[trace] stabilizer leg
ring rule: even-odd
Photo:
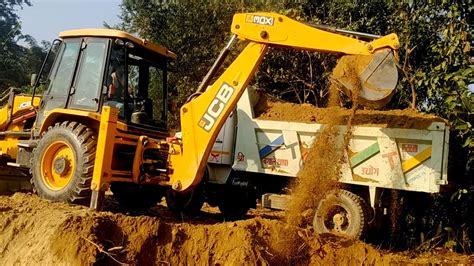
[[[104,106],[102,110],[102,114],[101,118],[97,144],[93,175],[91,186],[92,193],[90,205],[91,209],[100,210],[102,206],[105,193],[108,189],[110,184],[110,179],[112,175],[111,166],[113,158],[113,151],[116,133],[116,126],[118,115],[118,109],[107,106]]]

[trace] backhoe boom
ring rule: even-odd
[[[200,183],[206,167],[207,159],[218,134],[227,118],[235,107],[243,92],[253,76],[270,46],[349,55],[372,55],[379,50],[387,48],[394,51],[399,47],[397,35],[392,34],[367,42],[318,29],[293,20],[285,16],[273,13],[249,13],[247,14],[236,14],[233,19],[231,31],[240,39],[248,41],[248,45],[216,81],[210,84],[214,74],[223,61],[228,52],[230,45],[226,47],[201,84],[196,94],[180,109],[182,138],[170,142],[170,180],[167,184],[172,185],[173,189],[179,191],[191,189]]]

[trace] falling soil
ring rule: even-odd
[[[340,175],[340,170],[344,157],[344,153],[349,143],[352,133],[352,124],[358,105],[358,96],[361,86],[354,69],[349,68],[348,76],[353,86],[353,100],[352,108],[349,112],[345,122],[339,112],[327,113],[328,122],[324,126],[318,133],[314,142],[310,148],[303,167],[298,174],[292,187],[292,199],[290,203],[287,220],[289,225],[300,227],[308,223],[308,214],[314,214],[314,210],[318,205],[321,200],[329,191],[337,189]],[[338,105],[337,88],[335,84],[331,84],[329,104],[331,107]],[[338,125],[346,122],[346,130],[342,137]],[[288,109],[286,113],[289,114],[296,112],[292,109]]]
[[[308,217],[307,213],[313,213],[312,211],[327,191],[331,190],[336,188],[340,170],[340,162],[343,152],[343,140],[340,135],[338,127],[333,124],[329,124],[322,128],[308,152],[304,162],[304,166],[300,171],[292,187],[292,198],[288,213],[288,220],[289,224],[297,226],[304,226],[305,221]],[[333,116],[333,121],[337,120],[338,116]]]
[[[212,213],[212,208],[197,218],[187,219],[159,218],[147,215],[133,216],[109,212],[95,212],[87,208],[42,200],[35,195],[18,193],[12,196],[0,196],[0,265],[91,265],[116,265],[122,263],[137,265],[159,265],[165,264],[178,265],[191,264],[195,265],[220,264],[233,265],[284,264],[349,265],[372,264],[388,265],[394,263],[474,263],[474,258],[442,250],[432,253],[419,254],[413,253],[390,253],[382,251],[360,241],[328,234],[317,235],[310,230],[297,229],[296,242],[290,243],[296,247],[295,252],[288,257],[278,252],[274,247],[277,243],[287,241],[288,226],[277,217],[269,215],[266,210],[256,210],[246,220],[234,222],[223,222]],[[160,205],[153,209],[162,217],[167,217],[167,211]]]

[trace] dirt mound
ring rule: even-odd
[[[298,241],[291,243],[296,247],[294,253],[284,254],[277,252],[275,246],[279,243],[287,241],[288,226],[280,220],[269,219],[256,215],[248,220],[233,222],[216,222],[195,223],[168,220],[149,216],[130,216],[108,212],[95,212],[86,208],[41,200],[37,196],[18,193],[11,197],[0,196],[0,265],[25,264],[50,265],[62,264],[75,265],[93,264],[116,264],[120,263],[149,265],[164,264],[279,264],[283,263],[300,264],[384,264],[404,262],[441,262],[464,263],[474,262],[470,257],[452,253],[438,254],[424,254],[418,259],[402,254],[388,254],[356,240],[339,237],[330,234],[318,235],[306,230],[298,230]]]
[[[333,119],[335,116],[341,118],[336,122],[340,125],[346,125],[352,113],[352,110],[339,107],[318,108],[308,104],[296,104],[278,101],[267,96],[262,95],[255,109],[255,114],[258,119],[267,120],[312,123],[330,124],[334,123]],[[422,113],[412,109],[405,109],[403,110],[392,110],[388,111],[372,110],[357,110],[352,122],[353,125],[398,128],[404,128],[425,129],[430,126],[433,122],[447,122],[443,119],[430,114]]]

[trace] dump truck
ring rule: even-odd
[[[356,118],[351,128],[346,125],[337,125],[341,142],[347,130],[351,130],[351,139],[342,159],[339,181],[343,185],[338,189],[327,193],[316,207],[313,216],[313,226],[319,232],[330,232],[335,231],[355,237],[362,237],[374,222],[376,214],[387,213],[388,203],[392,191],[402,191],[410,193],[438,193],[448,184],[447,169],[449,142],[449,126],[443,120],[428,116],[424,117],[412,117],[388,112],[361,111],[364,119],[359,124]],[[213,185],[235,182],[244,188],[241,192],[233,196],[234,211],[244,214],[259,198],[263,207],[282,210],[287,210],[292,196],[285,192],[303,167],[308,152],[326,125],[320,122],[288,121],[281,119],[267,119],[256,116],[260,96],[252,87],[245,91],[234,112],[228,119],[220,132],[208,159],[208,182]],[[415,120],[408,123],[402,123],[408,119]],[[285,112],[292,112],[290,105]]]
[[[231,27],[232,36],[195,92],[180,109],[180,135],[169,135],[167,123],[170,65],[177,56],[165,47],[121,31],[109,29],[84,29],[61,32],[53,44],[34,83],[32,95],[19,94],[15,91],[8,92],[0,110],[2,126],[0,145],[2,152],[2,169],[16,169],[19,178],[28,176],[36,193],[46,199],[87,205],[95,209],[101,209],[105,193],[110,189],[118,202],[131,208],[147,208],[154,205],[165,196],[170,209],[180,212],[198,210],[204,200],[217,204],[225,215],[243,214],[242,206],[234,201],[234,197],[245,195],[244,209],[254,204],[254,186],[245,179],[234,178],[214,173],[217,168],[209,168],[208,160],[219,133],[253,77],[269,48],[274,47],[365,58],[352,71],[358,76],[355,85],[342,65],[333,79],[362,104],[374,107],[383,106],[391,97],[397,82],[396,51],[399,47],[397,34],[380,36],[303,23],[276,13],[245,13],[234,15]],[[233,45],[238,40],[248,43],[236,58],[217,76]],[[40,97],[37,92],[40,88],[45,88]]]

